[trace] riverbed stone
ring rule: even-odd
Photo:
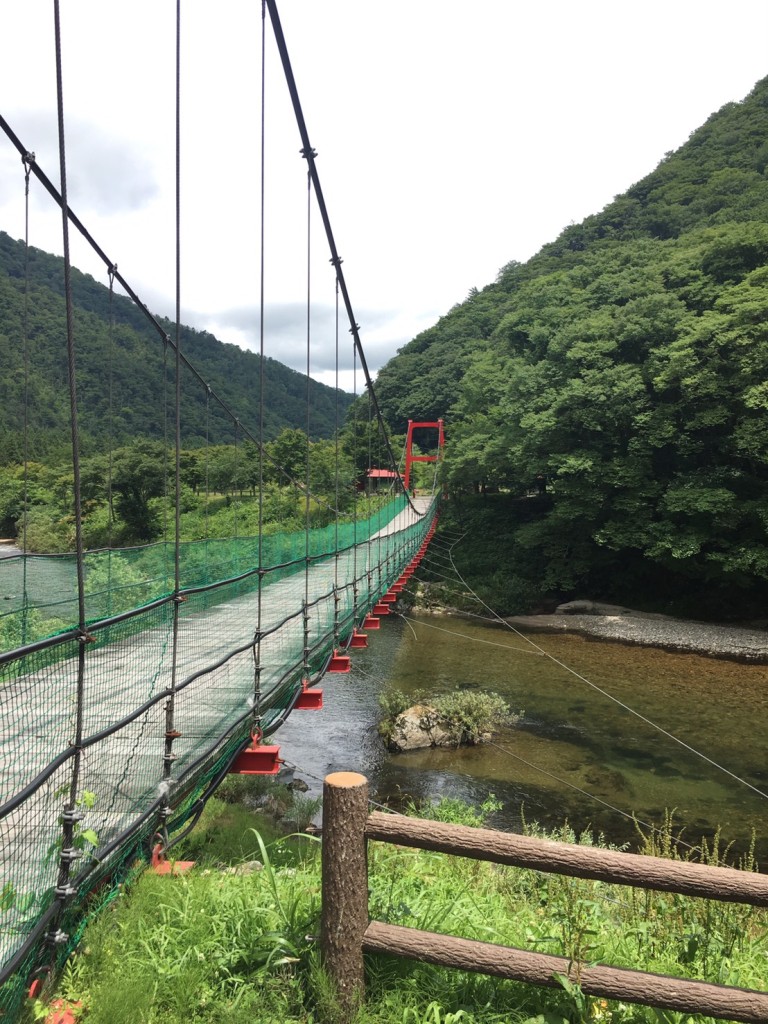
[[[388,741],[389,750],[398,752],[435,747],[456,745],[450,733],[440,725],[439,715],[434,707],[419,704],[407,709],[396,717]]]
[[[233,866],[227,866],[222,869],[222,873],[226,875],[247,876],[259,871],[263,870],[263,864],[257,860],[249,860]]]

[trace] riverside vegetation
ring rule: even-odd
[[[525,713],[513,714],[506,701],[496,693],[481,691],[460,691],[429,696],[419,693],[407,695],[400,690],[394,689],[381,694],[380,701],[384,716],[378,727],[379,734],[389,745],[396,730],[398,720],[403,713],[414,707],[419,707],[429,721],[429,729],[438,728],[446,737],[446,745],[460,746],[478,744],[503,725],[515,725]]]
[[[381,407],[394,428],[401,431],[410,417],[447,420],[445,482],[456,496],[485,491],[488,519],[482,520],[482,502],[468,503],[473,529],[494,540],[494,588],[507,612],[527,612],[547,595],[564,600],[579,594],[638,608],[638,597],[656,610],[696,617],[749,618],[768,599],[768,447],[765,423],[768,401],[768,79],[761,80],[742,103],[730,103],[709,118],[678,151],[666,154],[656,169],[596,214],[566,229],[525,264],[509,263],[492,283],[478,290],[405,346],[380,372],[375,383]]]
[[[57,995],[90,1024],[183,1024],[194,1019],[212,1024],[332,1024],[338,1018],[332,989],[320,965],[316,943],[320,901],[319,839],[307,834],[280,834],[273,815],[252,809],[254,791],[301,825],[313,808],[304,798],[293,811],[285,790],[265,780],[228,779],[206,810],[200,825],[174,854],[198,862],[191,873],[175,877],[143,873],[87,928],[79,949],[67,964]],[[756,988],[764,987],[768,976],[768,914],[749,908],[548,875],[381,844],[370,844],[370,906],[372,918],[598,962]],[[559,990],[547,990],[392,958],[368,957],[368,998],[355,1024],[687,1024],[704,1024],[708,1019],[591,998],[564,980]],[[499,806],[492,796],[478,809],[449,798],[410,813],[470,825],[482,825]],[[676,858],[679,854],[670,817],[656,834],[644,836],[645,853]],[[592,844],[604,841],[586,832],[577,837],[566,824],[549,838]],[[726,853],[715,843],[700,850],[701,860],[720,863]],[[39,1002],[28,1006],[26,1020],[40,1019],[48,1010]],[[527,825],[528,834],[542,835],[536,824]],[[741,866],[754,868],[749,856]]]

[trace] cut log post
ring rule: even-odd
[[[365,828],[368,812],[368,781],[363,775],[352,772],[339,772],[328,775],[324,780],[323,803],[321,947],[322,961],[336,988],[342,1021],[350,1021],[364,997],[364,977],[362,939],[368,924],[368,885]]]

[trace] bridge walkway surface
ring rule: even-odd
[[[256,648],[254,641],[261,603],[261,641],[258,647],[260,716],[266,734],[290,713],[309,660],[313,680],[319,678],[338,639],[344,640],[415,554],[432,521],[432,499],[420,497],[363,542],[342,551],[297,564],[273,580],[266,575],[260,591],[229,595],[234,588],[223,586],[212,604],[210,594],[188,593],[180,606],[176,643],[169,605],[147,611],[139,631],[134,620],[98,635],[98,644],[86,644],[82,701],[77,700],[77,644],[70,645],[68,654],[8,678],[0,693],[0,718],[4,725],[0,809],[48,770],[50,775],[0,820],[0,870],[18,895],[14,906],[5,914],[0,935],[0,965],[9,959],[24,940],[30,918],[38,917],[52,897],[57,883],[62,843],[61,813],[69,795],[73,769],[71,750],[78,728],[82,738],[77,791],[93,793],[96,801],[79,826],[97,833],[96,856],[141,819],[168,790],[172,792],[183,775],[205,770],[226,751],[239,750],[247,740],[254,715]],[[175,737],[171,772],[166,772],[163,759],[167,727],[166,708],[173,689]],[[82,861],[74,866],[75,873],[87,863],[89,846]]]

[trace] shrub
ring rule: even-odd
[[[19,520],[16,525],[17,536],[24,539],[27,551],[39,553],[59,553],[71,550],[73,528],[69,519],[43,507],[32,507],[27,514],[25,531],[23,519]]]
[[[489,733],[504,725],[514,724],[522,718],[522,713],[513,714],[505,700],[499,695],[493,692],[465,690],[441,695],[433,699],[431,703],[438,713],[441,725],[449,732],[456,743],[476,744],[485,733]]]

